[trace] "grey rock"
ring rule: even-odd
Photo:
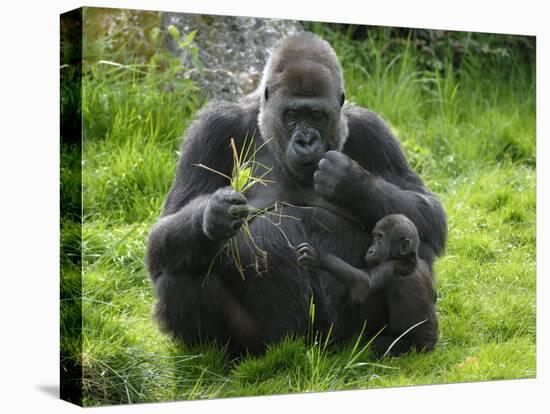
[[[197,30],[193,43],[198,49],[198,56],[203,68],[196,66],[189,50],[181,47],[168,35],[167,40],[169,50],[179,58],[184,69],[184,76],[193,79],[208,97],[223,100],[234,100],[255,90],[259,83],[263,69],[271,51],[284,37],[303,30],[299,22],[290,20],[270,19],[247,17],[204,15],[167,12],[162,14],[161,27],[166,30],[171,24],[178,29],[182,38],[193,31]]]

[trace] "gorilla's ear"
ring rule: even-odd
[[[408,238],[403,238],[400,243],[399,252],[400,255],[407,255],[411,250],[412,241]]]
[[[341,100],[340,104],[342,107],[345,101],[345,93],[343,92],[341,96]]]
[[[268,100],[269,94],[268,88],[266,85],[264,92],[264,96],[266,101]]]

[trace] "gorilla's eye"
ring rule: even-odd
[[[298,116],[298,112],[296,110],[290,109],[286,111],[286,116],[291,119],[296,119]]]
[[[313,110],[311,113],[312,119],[315,121],[321,121],[324,119],[325,115],[322,111],[317,110]]]

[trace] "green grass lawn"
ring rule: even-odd
[[[80,264],[82,268],[82,335],[63,338],[62,349],[76,356],[81,339],[85,406],[271,394],[534,377],[536,373],[536,279],[535,67],[517,57],[480,57],[473,49],[458,67],[449,63],[439,70],[425,70],[408,41],[393,48],[391,53],[382,53],[386,40],[354,41],[348,35],[315,26],[335,47],[344,68],[348,100],[381,113],[397,135],[411,164],[442,201],[448,214],[449,232],[446,254],[436,262],[440,340],[435,352],[376,360],[365,341],[334,343],[309,337],[286,338],[263,355],[230,362],[220,346],[212,343],[190,348],[160,334],[151,316],[154,295],[143,262],[148,232],[158,217],[175,170],[181,136],[197,110],[205,103],[192,83],[185,83],[149,66],[114,67],[92,61],[86,64],[83,85],[84,132],[82,260],[75,266],[71,246],[79,246],[80,228],[65,219],[62,234],[62,298],[78,292]],[[76,317],[62,301],[62,332],[66,332]],[[64,169],[61,178],[69,186],[78,184],[78,171]],[[63,159],[75,161],[78,152],[64,151]],[[69,203],[70,191],[61,198]]]

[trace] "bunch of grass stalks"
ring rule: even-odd
[[[266,178],[272,169],[256,160],[257,153],[270,141],[268,140],[256,147],[253,135],[252,139],[245,138],[240,152],[233,138],[230,139],[230,149],[233,160],[233,168],[230,176],[203,164],[194,164],[197,166],[208,170],[226,178],[234,190],[244,195],[253,187],[258,184],[266,186],[274,182]],[[268,260],[267,252],[258,246],[251,233],[249,223],[257,217],[263,217],[279,228],[290,246],[292,245],[280,227],[281,214],[271,211],[273,206],[262,208],[254,208],[247,206],[250,211],[241,228],[243,239],[254,257],[254,270],[258,275],[263,273],[267,270]],[[243,279],[245,278],[245,267],[242,261],[238,244],[237,234],[229,239],[219,252],[215,256],[210,265],[206,276],[205,283],[216,263],[220,263],[224,255],[230,259]],[[277,214],[278,221],[272,220],[267,216]]]

